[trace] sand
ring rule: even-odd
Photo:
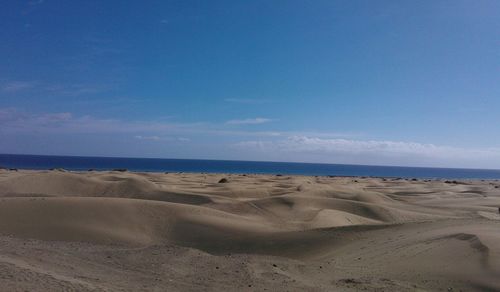
[[[456,182],[369,178],[251,175],[111,172],[21,171],[0,170],[0,291],[283,291],[500,291],[500,182],[472,180]],[[218,183],[221,178],[227,178],[227,183]]]

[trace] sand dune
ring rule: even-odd
[[[37,171],[0,171],[0,290],[56,291],[61,290],[166,290],[173,291],[196,290],[253,290],[370,291],[459,290],[465,291],[500,290],[500,217],[497,210],[500,205],[500,183],[496,181],[462,181],[458,183],[368,178],[160,173]],[[228,183],[218,183],[224,176]]]

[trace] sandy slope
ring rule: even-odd
[[[214,290],[325,291],[407,291],[424,290],[465,291],[500,290],[500,181],[464,181],[453,183],[388,179],[252,175],[180,174],[113,172],[14,171],[0,170],[0,291],[117,290],[140,291]],[[217,183],[223,177],[227,178],[228,183]]]

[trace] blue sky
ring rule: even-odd
[[[455,1],[147,1],[78,1],[34,0],[30,1],[4,1],[0,10],[0,153],[7,153],[257,160],[426,166],[500,168],[500,2],[496,0]]]

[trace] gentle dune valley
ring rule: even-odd
[[[137,173],[122,171],[88,172],[9,170],[0,170],[0,291],[219,291],[223,290],[262,291],[500,291],[500,182],[491,180],[463,180],[459,181],[313,176],[168,173]]]

